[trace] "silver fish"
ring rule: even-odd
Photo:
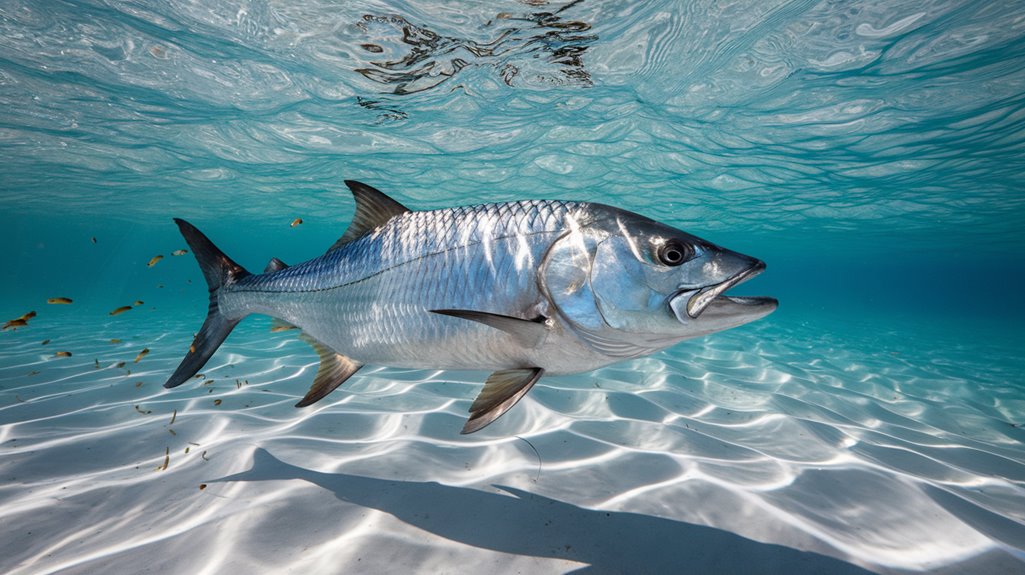
[[[296,326],[320,356],[320,366],[309,391],[296,407],[311,405],[333,391],[366,364],[407,368],[495,370],[474,402],[462,433],[473,433],[494,421],[524,396],[543,374],[577,373],[655,352],[683,340],[731,328],[762,318],[777,308],[777,300],[765,297],[730,297],[724,292],[763,271],[766,264],[632,212],[596,203],[531,200],[414,212],[374,188],[355,181],[346,181],[356,200],[355,217],[344,235],[322,256],[291,267],[273,258],[263,274],[250,274],[213,245],[210,240],[188,222],[175,218],[210,287],[209,313],[190,350],[164,387],[179,386],[202,368],[238,322],[253,312],[273,316],[277,330]]]

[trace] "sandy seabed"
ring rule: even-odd
[[[818,326],[793,319],[760,323],[677,346],[668,352],[580,375],[544,378],[525,399],[495,424],[471,436],[458,434],[486,372],[437,372],[368,368],[312,409],[293,408],[311,382],[317,356],[290,333],[269,334],[266,320],[244,321],[198,378],[172,391],[161,388],[199,326],[162,322],[159,333],[117,320],[100,326],[39,320],[3,335],[0,350],[0,572],[17,574],[68,573],[527,573],[1025,573],[1025,363],[1013,349],[970,338],[925,339],[857,327],[823,333]],[[134,363],[143,347],[153,351]]]

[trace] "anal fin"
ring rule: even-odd
[[[305,407],[317,402],[341,385],[361,368],[362,364],[336,352],[324,344],[303,332],[300,338],[310,344],[318,354],[320,362],[314,381],[306,395],[294,407]]]
[[[544,373],[544,369],[536,367],[495,371],[486,380],[484,387],[471,406],[470,411],[470,417],[460,433],[467,434],[475,432],[485,427],[497,419],[512,407],[528,392]]]
[[[278,318],[272,318],[271,327],[271,332],[278,332],[291,330],[299,328],[291,323],[285,321]]]

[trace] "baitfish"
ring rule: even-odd
[[[371,186],[346,180],[357,204],[351,225],[324,255],[292,266],[273,258],[263,274],[251,274],[223,253],[193,225],[175,218],[210,287],[209,312],[189,351],[164,387],[174,388],[198,373],[232,330],[249,313],[272,315],[277,326],[295,326],[319,354],[320,366],[309,391],[296,407],[304,407],[322,399],[367,364],[412,369],[493,370],[473,404],[462,433],[473,433],[494,421],[519,401],[544,374],[573,374],[657,352],[682,340],[728,329],[762,318],[778,307],[774,298],[727,296],[726,291],[763,271],[766,264],[632,212],[596,203],[533,200],[419,211],[411,210]]]

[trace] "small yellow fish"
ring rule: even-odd
[[[188,253],[188,250],[184,249],[181,249],[171,252],[172,257],[173,256],[180,256],[184,255]]]
[[[60,351],[56,352],[55,357],[71,357],[72,353],[68,351]]]
[[[36,311],[31,311],[24,314],[18,318],[10,320],[5,323],[0,330],[6,330],[10,328],[24,327],[27,326],[28,320],[36,316]]]
[[[159,254],[150,259],[152,260],[150,260],[147,265],[149,268],[153,266],[157,263],[161,260],[162,260],[164,256]]]
[[[217,406],[221,405],[222,401],[221,399],[215,399],[214,401],[214,405]]]
[[[133,306],[140,306],[144,304],[145,303],[141,300],[136,300],[133,304]]]
[[[74,301],[70,298],[64,297],[56,297],[52,298],[48,298],[47,303],[50,304],[70,304]]]
[[[132,306],[122,306],[110,312],[109,311],[109,315],[114,316],[121,314],[132,309]]]
[[[19,327],[24,327],[28,325],[27,321],[19,318],[7,321],[2,328],[2,330],[15,329]]]
[[[302,224],[303,222],[302,218],[297,217],[291,222],[290,227],[295,227]]]
[[[134,361],[134,363],[137,363],[145,356],[150,352],[149,348],[144,348],[143,350],[139,352]]]
[[[121,343],[122,341],[122,340],[118,338],[114,338],[110,340],[110,343],[113,344]]]

